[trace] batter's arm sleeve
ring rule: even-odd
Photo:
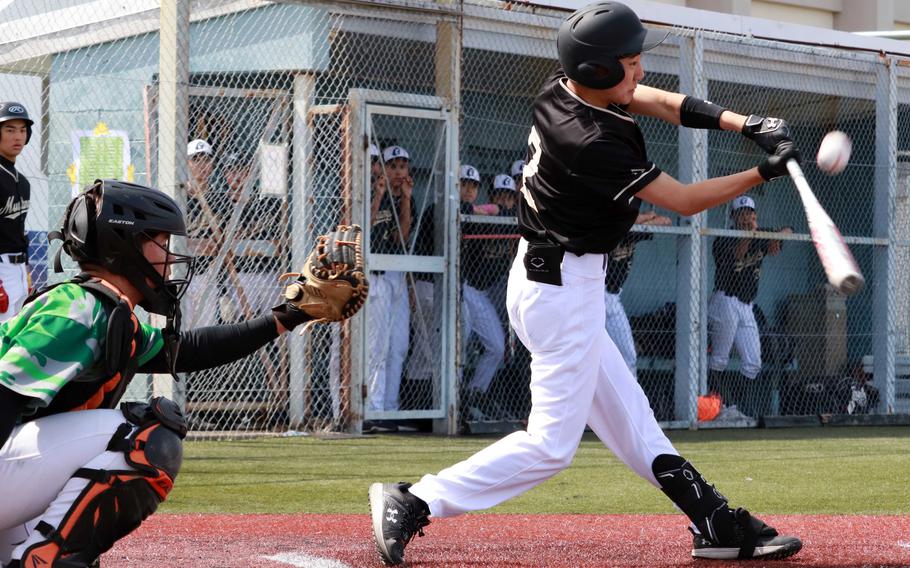
[[[247,356],[278,337],[278,333],[274,316],[270,314],[235,324],[205,327],[181,333],[181,341],[175,365],[176,372],[191,372],[214,367],[229,363]],[[162,373],[169,372],[163,348],[151,359],[138,369],[142,372]]]
[[[12,431],[15,427],[20,416],[26,408],[29,398],[4,387],[0,387],[0,449],[4,446]]]

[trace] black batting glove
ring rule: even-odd
[[[742,134],[753,141],[767,153],[772,155],[781,143],[792,142],[789,125],[786,121],[782,119],[769,117],[767,118],[755,115],[750,115],[745,122],[742,130]]]
[[[758,166],[758,170],[760,174],[765,181],[770,181],[777,178],[789,175],[786,164],[791,158],[801,165],[801,157],[799,151],[792,142],[782,142],[778,146],[775,152],[763,160]]]

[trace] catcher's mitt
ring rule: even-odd
[[[368,295],[368,282],[364,272],[362,248],[362,231],[358,225],[339,225],[336,231],[317,237],[316,245],[305,262],[301,273],[285,273],[279,280],[291,277],[296,279],[285,288],[284,297],[288,305],[304,312],[313,318],[315,322],[329,322],[346,320],[356,314],[364,304]]]

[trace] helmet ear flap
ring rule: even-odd
[[[618,59],[609,58],[602,61],[594,62],[583,62],[578,64],[576,68],[576,72],[581,80],[578,82],[591,88],[600,89],[606,89],[617,85],[624,79],[625,72],[621,63]]]
[[[86,192],[74,199],[65,221],[64,232],[64,242],[67,248],[67,253],[75,258],[79,258],[73,254],[79,251],[83,257],[93,257],[95,250],[95,220],[97,216],[96,211],[95,200],[91,192]],[[72,250],[74,246],[76,250]]]

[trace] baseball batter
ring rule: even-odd
[[[0,566],[9,567],[83,568],[97,565],[98,557],[155,511],[170,492],[181,465],[186,424],[177,405],[163,397],[116,407],[134,373],[176,373],[215,367],[245,356],[301,323],[325,318],[324,302],[305,305],[286,302],[268,314],[236,324],[179,332],[179,301],[192,277],[192,258],[170,250],[170,235],[186,235],[185,220],[175,201],[158,190],[113,180],[98,181],[69,204],[59,237],[64,242],[62,250],[78,262],[83,274],[48,288],[28,299],[21,313],[0,325],[0,504]],[[140,323],[133,310],[136,305],[167,318],[168,325],[162,330]],[[185,278],[172,277],[171,270],[182,265],[190,267]],[[339,255],[326,250],[327,262],[339,262]],[[332,235],[333,244],[343,240]]]
[[[643,74],[641,53],[658,45],[668,33],[644,28],[633,10],[615,1],[589,5],[572,14],[560,28],[557,44],[562,71],[549,78],[535,101],[519,214],[521,243],[510,273],[507,302],[511,325],[531,353],[531,408],[526,431],[515,432],[469,458],[415,483],[374,483],[369,490],[374,538],[382,561],[391,565],[403,563],[405,546],[429,524],[429,517],[446,517],[493,506],[529,490],[569,466],[587,425],[633,471],[662,491],[689,517],[694,535],[693,557],[766,560],[790,556],[802,548],[800,539],[782,535],[743,509],[731,509],[725,497],[676,451],[655,420],[647,399],[605,330],[603,288],[609,252],[627,235],[642,201],[689,216],[729,200],[770,179],[786,175],[786,159],[799,159],[783,120],[738,115],[710,102],[640,85]],[[655,117],[677,125],[742,132],[770,153],[755,169],[685,185],[663,172],[647,158],[643,136],[635,120],[636,113]]]
[[[16,169],[15,164],[17,158],[31,138],[33,123],[24,106],[16,102],[1,102],[0,107],[0,201],[0,267],[0,321],[8,320],[19,312],[28,293],[27,263],[28,259],[28,243],[25,231],[25,222],[30,202],[30,185],[28,179]]]
[[[726,403],[736,403],[744,413],[752,413],[754,400],[747,396],[762,367],[760,334],[753,309],[754,300],[757,294],[762,264],[765,257],[780,254],[782,241],[776,240],[728,237],[719,237],[713,243],[713,254],[716,266],[714,293],[708,304],[708,324],[711,340],[711,351],[709,359],[709,387],[720,392]],[[731,212],[734,228],[745,231],[760,231],[792,233],[792,229],[788,227],[778,230],[758,227],[754,200],[747,196],[740,196],[733,200]],[[740,377],[724,377],[720,374],[728,367],[730,352],[734,345],[741,360]]]
[[[633,375],[637,376],[637,356],[630,324],[620,299],[621,291],[630,272],[636,247],[640,241],[653,239],[653,233],[630,232],[610,253],[605,282],[605,326],[609,336],[620,352],[623,359]],[[651,210],[638,215],[634,224],[645,224],[666,226],[673,223],[668,217],[658,215]]]

